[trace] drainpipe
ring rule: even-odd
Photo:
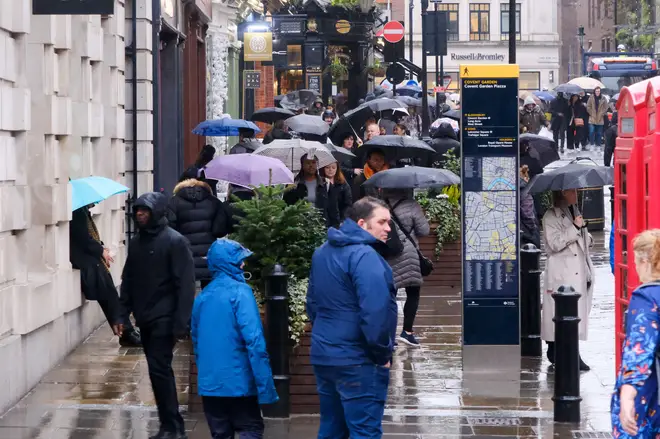
[[[153,120],[153,186],[155,191],[160,190],[159,172],[160,138],[160,43],[161,13],[161,5],[160,1],[152,0],[152,69],[153,73],[152,90]]]
[[[139,195],[138,189],[138,168],[137,163],[138,155],[137,151],[138,145],[137,134],[138,130],[137,105],[137,52],[137,0],[132,0],[132,52],[131,56],[133,72],[132,83],[132,103],[133,107],[132,122],[133,149],[132,153],[133,159],[133,196],[135,200]]]

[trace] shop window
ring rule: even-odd
[[[288,66],[302,66],[302,45],[287,45],[287,62]]]
[[[541,90],[540,77],[540,72],[521,72],[519,79],[519,90]]]
[[[490,28],[489,24],[490,12],[490,4],[486,3],[470,3],[470,40],[482,40],[480,41],[490,40]]]
[[[452,4],[438,4],[438,10],[447,12],[447,26],[448,24],[447,37],[448,41],[459,41],[459,6],[456,2]]]
[[[504,3],[500,5],[500,12],[501,40],[508,40],[509,38],[509,3]],[[521,3],[516,3],[515,19],[516,33],[516,40],[521,40]]]

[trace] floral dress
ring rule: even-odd
[[[613,430],[613,437],[617,439],[630,439],[634,438],[645,439],[651,438],[660,439],[660,408],[658,404],[658,388],[656,350],[660,341],[660,317],[659,313],[660,293],[660,283],[652,283],[641,286],[633,293],[626,317],[626,338],[623,345],[622,362],[611,403],[611,414]],[[619,392],[622,386],[627,384],[634,386],[637,390],[635,401],[637,424],[639,428],[636,436],[629,435],[622,429],[619,418],[620,410],[620,403]]]

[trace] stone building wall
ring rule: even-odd
[[[126,110],[127,100],[125,46],[130,35],[130,20],[126,18],[124,0],[117,0],[113,16],[35,16],[31,14],[31,0],[0,1],[0,359],[0,413],[29,391],[45,373],[105,320],[96,302],[86,302],[81,294],[79,275],[69,263],[69,221],[71,217],[71,193],[67,180],[92,175],[105,176],[130,185],[130,177],[126,174],[127,154]],[[116,254],[113,275],[117,283],[125,256],[124,208],[125,196],[116,196],[94,208],[93,213],[103,240]],[[151,50],[151,1],[139,0],[143,5],[142,34],[149,42],[144,46]],[[151,133],[145,132],[144,174],[150,173]],[[151,71],[150,54],[144,53],[138,71],[148,77]],[[142,117],[143,126],[150,127],[150,110]],[[150,188],[150,179],[145,179],[140,191]]]

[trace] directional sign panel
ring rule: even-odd
[[[463,328],[465,345],[518,345],[520,341],[519,320],[519,287],[518,254],[519,240],[518,217],[519,208],[518,195],[519,154],[518,141],[518,82],[519,70],[517,65],[461,65],[460,70],[461,75],[462,135],[462,156],[463,163],[462,184],[463,258]]]

